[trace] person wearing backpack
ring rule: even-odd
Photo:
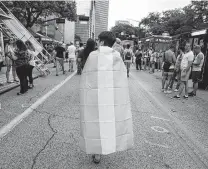
[[[128,45],[125,47],[127,47],[124,52],[124,63],[126,64],[127,72],[127,77],[129,77],[130,66],[132,62],[133,56],[133,52],[130,48],[130,44],[126,44]]]
[[[174,66],[176,62],[176,58],[174,52],[175,47],[171,45],[169,49],[170,50],[168,50],[164,53],[163,60],[163,70],[162,87],[162,91],[165,93],[171,93],[171,91],[167,89],[169,88],[167,87],[169,87],[171,82],[171,78],[172,78],[175,66]],[[166,87],[165,85],[166,83]]]

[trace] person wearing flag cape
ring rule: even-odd
[[[124,151],[132,148],[134,143],[133,138],[133,130],[132,117],[129,93],[128,82],[126,75],[126,68],[120,54],[112,48],[116,39],[115,35],[112,32],[106,31],[99,34],[99,48],[95,51],[91,52],[87,60],[83,70],[80,81],[80,105],[81,109],[80,126],[81,133],[80,134],[80,147],[82,151],[86,152],[86,154],[92,154],[93,162],[95,163],[99,163],[101,159],[101,155],[106,155],[120,151]]]

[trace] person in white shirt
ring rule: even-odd
[[[174,96],[174,98],[180,98],[183,91],[185,85],[185,94],[184,98],[188,99],[188,82],[191,72],[191,67],[194,59],[194,55],[192,51],[191,52],[191,47],[190,43],[186,43],[185,50],[186,51],[182,59],[181,64],[181,82],[178,95]]]
[[[11,67],[12,69],[12,73],[14,81],[15,82],[19,82],[16,77],[17,77],[16,72],[16,70],[14,66],[13,65],[12,55],[14,55],[14,50],[13,43],[14,43],[13,39],[10,39],[8,44],[6,45],[5,50],[5,63],[7,67],[6,75],[7,81],[7,83],[12,83],[9,79]]]
[[[74,70],[73,69],[74,63],[76,59],[76,48],[72,42],[71,42],[67,50],[68,51],[69,63],[69,72],[73,72]]]
[[[193,92],[189,93],[189,96],[196,96],[196,92],[198,88],[198,82],[200,81],[202,70],[204,63],[204,55],[201,51],[201,47],[202,46],[196,45],[194,49],[194,50],[196,54],[196,55],[194,59],[192,70],[192,74],[193,88]]]

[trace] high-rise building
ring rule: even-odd
[[[108,29],[108,22],[109,6],[109,0],[96,0],[94,1],[95,15],[95,38],[97,39],[98,36],[101,32],[109,30]]]
[[[119,20],[115,22],[115,25],[123,24],[130,25],[130,22],[126,20]]]

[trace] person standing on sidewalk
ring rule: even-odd
[[[61,44],[57,44],[59,45],[55,48],[56,64],[56,76],[58,76],[59,65],[58,67],[59,64],[62,68],[63,74],[65,74],[64,64],[65,56],[65,49]]]
[[[186,51],[182,59],[181,64],[181,82],[178,95],[174,96],[174,98],[180,98],[184,88],[185,86],[185,93],[184,98],[187,99],[188,99],[188,82],[191,72],[191,67],[194,59],[194,55],[192,51],[191,52],[191,47],[190,43],[186,43],[185,50]]]
[[[151,68],[149,73],[154,73],[155,71],[155,67],[157,54],[156,51],[153,50],[151,55],[150,56],[150,66]]]
[[[74,63],[76,60],[76,48],[72,42],[71,42],[67,50],[68,51],[69,63],[69,72],[74,72],[73,66],[74,68]]]
[[[170,90],[168,90],[168,88],[170,85],[174,70],[176,59],[174,52],[175,47],[171,45],[169,49],[170,50],[168,50],[164,53],[163,60],[163,73],[162,86],[162,90],[163,90],[165,94],[173,92]]]
[[[80,54],[80,52],[84,49],[83,44],[84,43],[80,43],[80,45],[77,51],[77,73],[79,75],[81,75],[82,67],[81,58],[78,57]]]
[[[97,164],[101,159],[101,155],[108,155],[120,151],[124,151],[133,147],[133,128],[128,83],[126,75],[126,69],[123,61],[119,53],[112,48],[116,38],[112,32],[106,31],[99,34],[99,49],[91,53],[88,58],[81,76],[80,87],[81,123],[80,149],[88,154],[92,154],[93,162]]]
[[[130,44],[127,44],[127,47],[124,51],[124,61],[126,65],[127,71],[127,77],[129,77],[130,67],[131,63],[132,65],[133,59],[133,55],[134,55],[132,50],[130,48]]]
[[[34,68],[36,64],[35,63],[35,58],[36,54],[35,53],[35,49],[31,42],[29,40],[25,42],[26,45],[28,50],[29,58],[28,72],[29,84],[28,89],[32,89],[34,87],[33,80],[33,75],[32,77],[33,72],[33,68]]]
[[[113,49],[119,52],[121,57],[122,57],[122,60],[124,60],[124,50],[122,45],[121,44],[121,40],[118,38],[116,38],[116,41],[114,45],[113,44]]]
[[[28,90],[28,82],[27,78],[28,72],[28,68],[29,56],[26,45],[24,43],[22,40],[17,40],[16,43],[16,49],[14,50],[14,54],[11,56],[13,60],[14,67],[15,65],[17,75],[20,80],[20,92],[16,94],[18,95],[21,95],[27,92]]]
[[[136,69],[139,70],[139,69],[142,70],[142,52],[138,50],[140,49],[137,47],[136,48],[135,56],[136,58]]]
[[[174,82],[175,82],[175,78],[177,77],[177,84],[175,89],[174,92],[178,92],[180,86],[181,80],[181,68],[180,70],[181,63],[184,53],[184,47],[179,47],[179,54],[176,60],[176,62],[173,76],[171,81],[170,88],[169,86],[170,90],[172,90]]]
[[[196,54],[196,58],[195,56],[192,68],[192,74],[193,88],[193,92],[189,93],[189,96],[196,96],[196,92],[198,88],[198,82],[200,81],[202,72],[202,68],[204,64],[204,55],[201,51],[201,46],[197,45],[194,48]]]
[[[7,67],[6,75],[7,83],[11,83],[13,82],[9,80],[10,78],[10,71],[12,68],[12,73],[14,81],[15,82],[19,82],[16,78],[16,71],[14,65],[13,67],[12,55],[14,55],[14,50],[13,43],[14,43],[13,39],[9,39],[9,43],[6,45],[5,50],[5,63]]]

